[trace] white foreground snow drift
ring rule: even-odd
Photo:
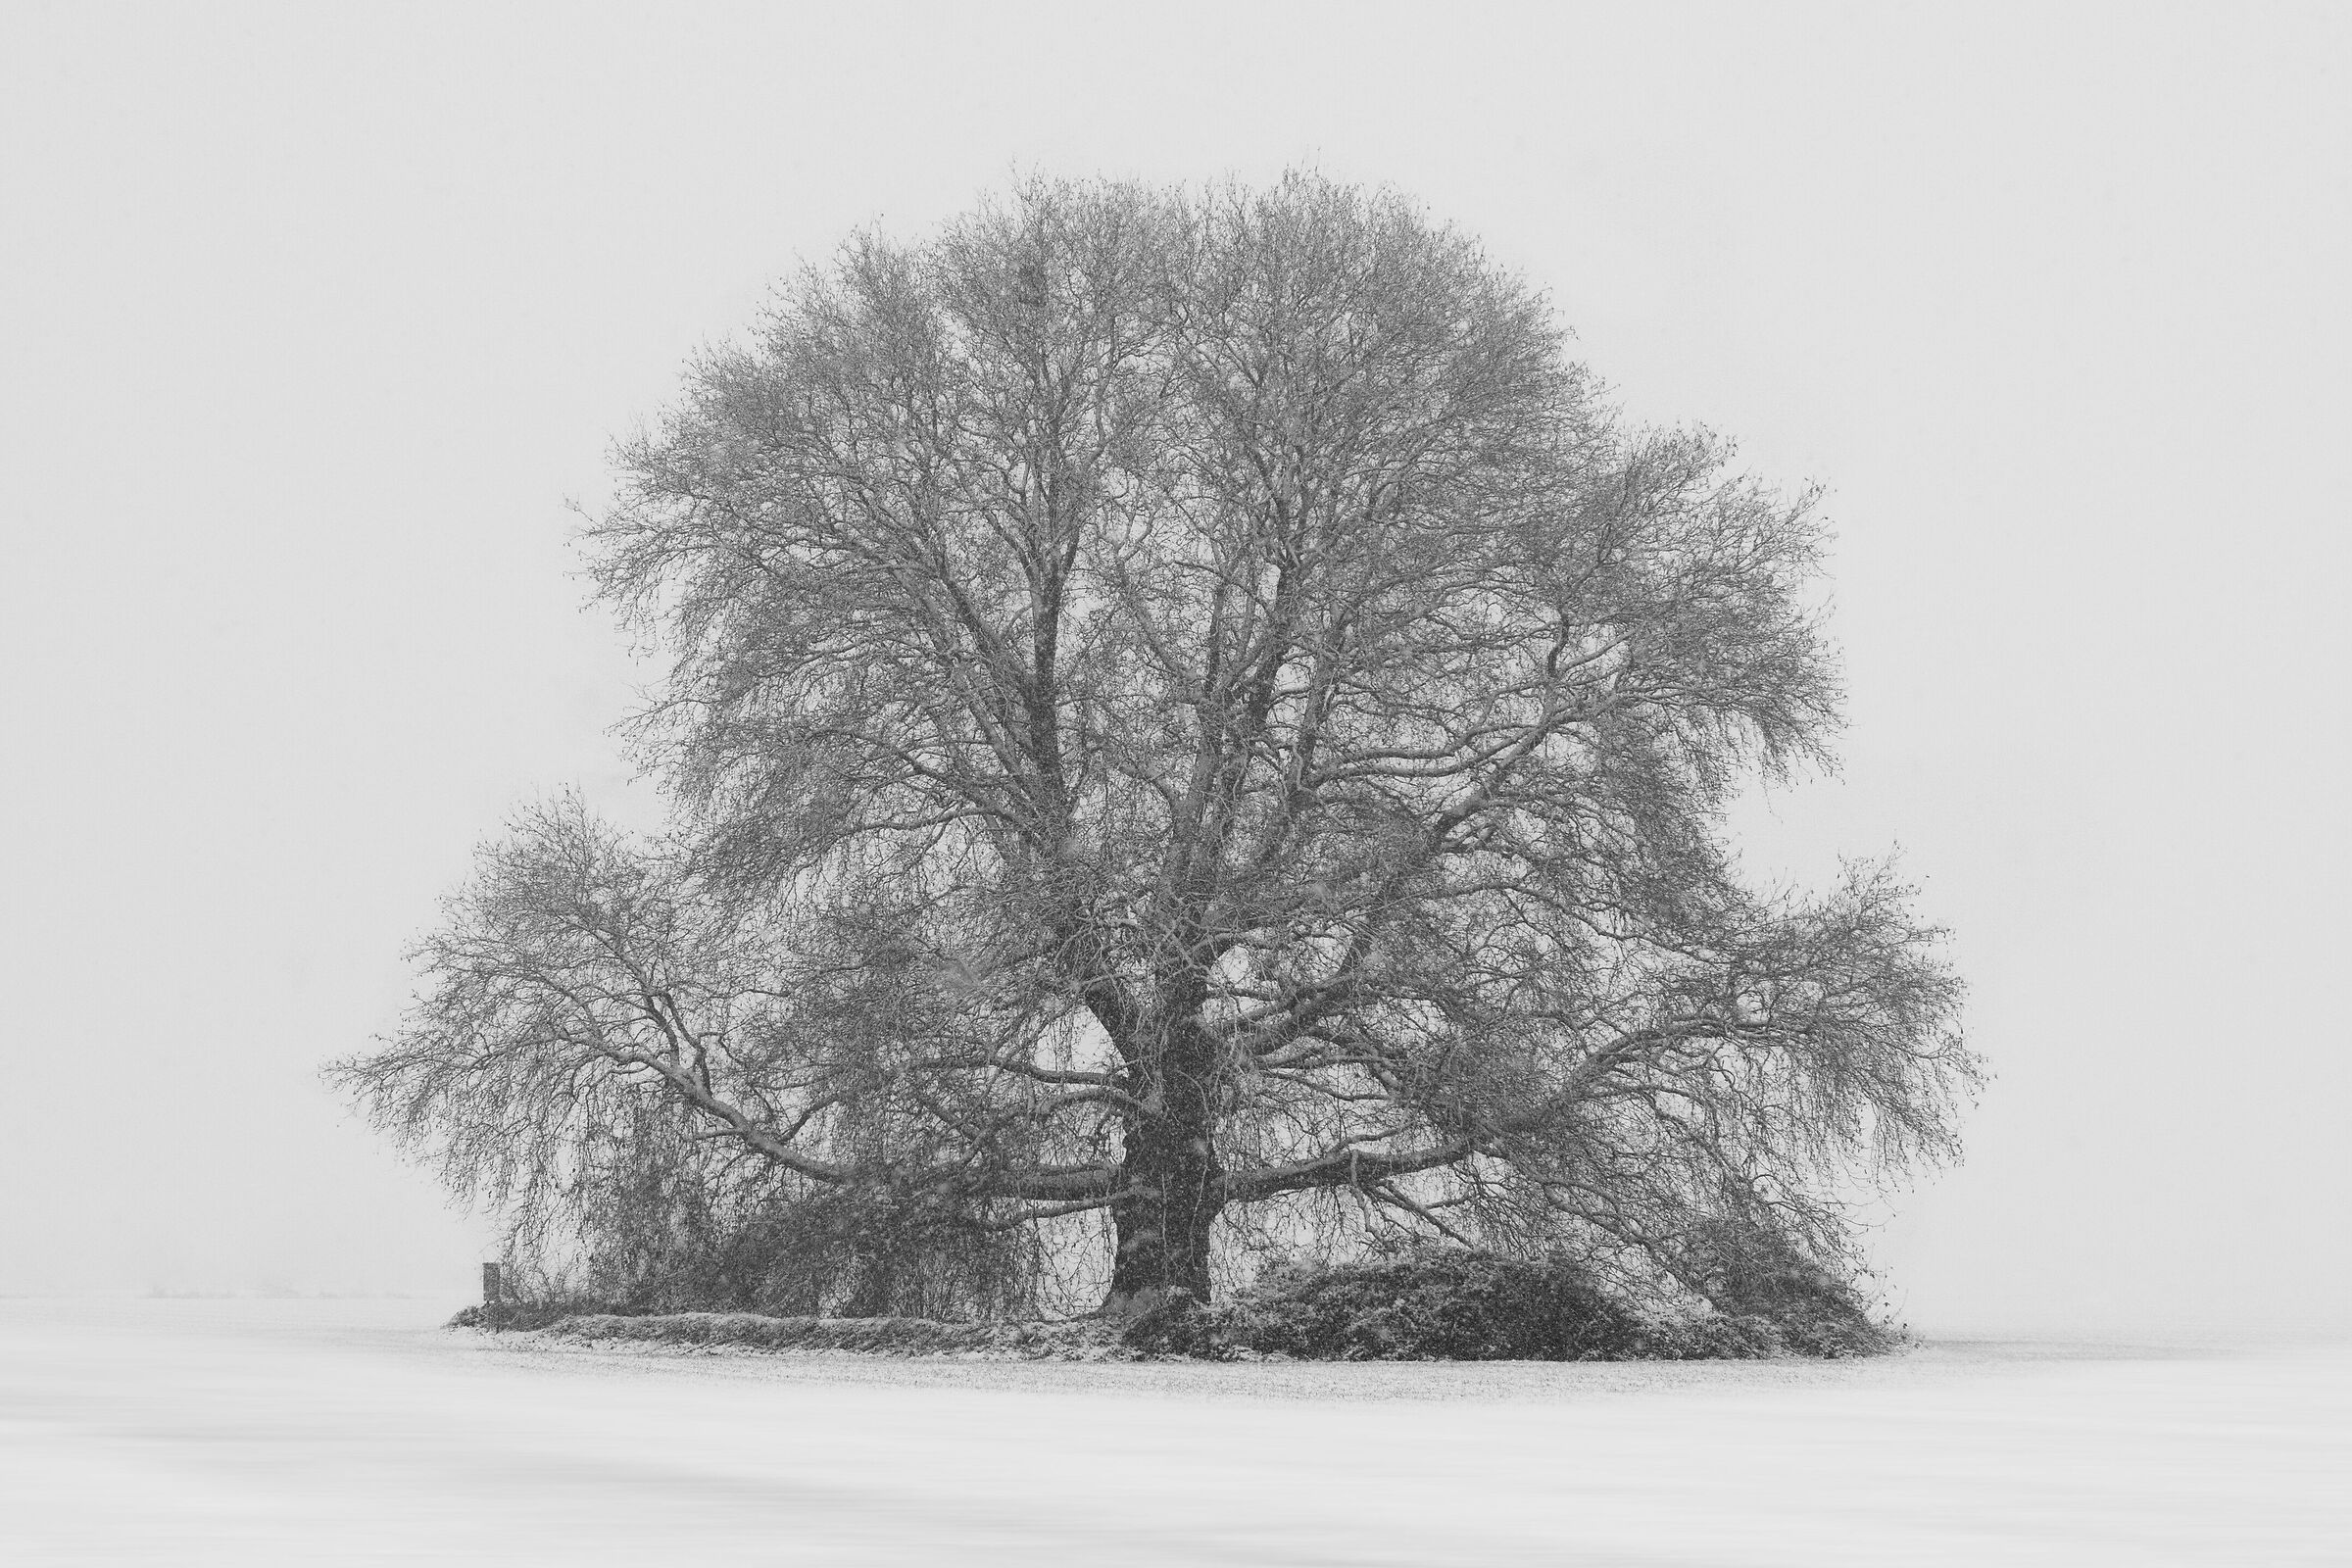
[[[0,1559],[13,1564],[619,1564],[1554,1565],[2253,1564],[2352,1561],[2352,1348],[2308,1346],[2235,1354],[2032,1345],[1941,1345],[1877,1362],[1635,1365],[1184,1365],[908,1362],[569,1350],[441,1330],[431,1302],[0,1300]]]

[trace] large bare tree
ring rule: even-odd
[[[1973,1064],[1954,1031],[1957,986],[1884,868],[1861,865],[1816,896],[1749,891],[1721,837],[1724,806],[1747,778],[1824,760],[1838,687],[1810,601],[1820,537],[1810,506],[1740,476],[1707,433],[1628,429],[1574,360],[1544,297],[1400,198],[1296,175],[1265,191],[1033,183],[913,246],[867,235],[784,289],[756,341],[700,360],[674,412],[621,452],[622,491],[587,536],[601,589],[672,659],[640,739],[674,792],[676,832],[634,844],[564,805],[527,816],[422,949],[428,985],[398,1034],[338,1069],[384,1122],[439,1150],[453,1175],[544,1215],[653,1160],[808,1204],[831,1198],[976,1237],[1107,1214],[1110,1306],[1129,1311],[1178,1290],[1207,1297],[1218,1221],[1341,1213],[1499,1246],[1583,1238],[1702,1291],[1729,1222],[1832,1255],[1856,1179],[1946,1152]]]

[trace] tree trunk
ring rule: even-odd
[[[1111,1315],[1131,1318],[1182,1292],[1204,1303],[1211,1295],[1208,1266],[1211,1229],[1223,1204],[1222,1170],[1215,1155],[1210,1062],[1201,1052],[1171,1052],[1160,1061],[1160,1093],[1147,1101],[1154,1111],[1129,1122],[1119,1185],[1133,1195],[1111,1205],[1117,1242],[1111,1283],[1102,1310]]]
[[[1216,1192],[1221,1175],[1206,1138],[1170,1134],[1163,1126],[1146,1126],[1131,1140],[1122,1179],[1135,1195],[1112,1206],[1117,1246],[1110,1288],[1102,1309],[1108,1314],[1131,1318],[1181,1293],[1205,1302],[1211,1295],[1208,1268],[1210,1232],[1222,1202]]]

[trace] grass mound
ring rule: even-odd
[[[1122,1354],[1116,1326],[1097,1320],[956,1322],[907,1317],[773,1316],[747,1312],[692,1312],[642,1314],[578,1309],[576,1303],[516,1303],[502,1308],[501,1327],[541,1331],[550,1338],[587,1343],[633,1343],[772,1351],[856,1351],[894,1356],[958,1356],[1008,1359],[1100,1359]],[[483,1308],[469,1306],[452,1320],[452,1326],[490,1327]]]

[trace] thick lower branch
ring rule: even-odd
[[[1107,1166],[1046,1167],[983,1173],[975,1177],[968,1167],[959,1165],[912,1175],[817,1158],[792,1147],[789,1142],[705,1088],[694,1073],[677,1062],[645,1054],[618,1058],[627,1065],[652,1069],[685,1102],[720,1125],[721,1135],[734,1138],[748,1150],[778,1166],[826,1185],[843,1187],[888,1175],[895,1185],[958,1192],[974,1197],[1097,1206],[1108,1200],[1116,1185],[1117,1171]]]
[[[1225,1173],[1222,1194],[1228,1202],[1251,1202],[1295,1192],[1336,1187],[1370,1187],[1400,1176],[1456,1163],[1476,1152],[1474,1140],[1464,1137],[1417,1150],[1390,1152],[1368,1152],[1356,1147],[1338,1150],[1294,1164]]]

